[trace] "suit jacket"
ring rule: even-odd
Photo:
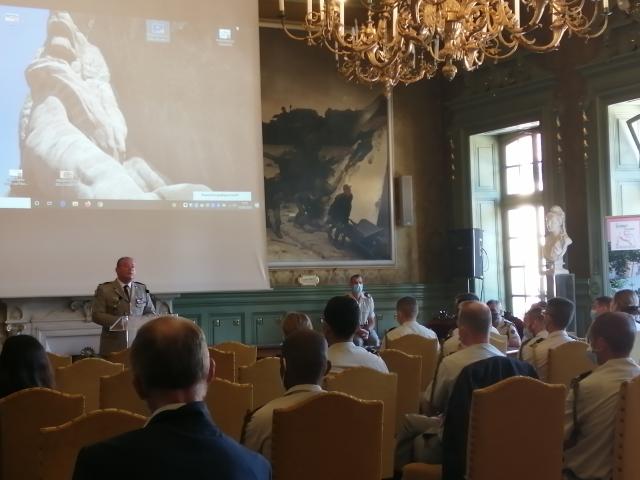
[[[444,423],[442,443],[443,457],[443,480],[464,480],[466,473],[467,447],[467,441],[472,394],[475,389],[487,387],[507,378],[515,376],[526,376],[538,379],[535,368],[528,363],[502,356],[496,356],[475,362],[462,369],[454,384],[450,398]],[[505,414],[510,414],[519,406],[505,405]]]
[[[123,434],[114,438],[82,449],[77,458],[73,480],[109,480],[120,479],[143,480],[147,479],[160,480],[166,479],[213,480],[268,480],[272,477],[269,463],[260,455],[250,451],[225,435],[213,424],[204,402],[194,402],[175,410],[164,411],[154,416],[144,428]]]
[[[138,316],[150,314],[155,314],[155,309],[147,288],[143,283],[133,281],[129,300],[117,279],[113,281],[104,283],[98,286],[95,293],[92,309],[92,321],[102,326],[100,349],[101,354],[116,352],[127,348],[125,332],[112,332],[108,330],[118,318],[125,315]]]

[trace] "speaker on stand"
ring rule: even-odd
[[[484,274],[483,247],[483,230],[475,228],[450,230],[448,233],[448,241],[449,263],[451,271],[451,276],[455,278],[465,278],[467,281],[467,291],[471,291],[471,284],[473,279],[483,279]]]

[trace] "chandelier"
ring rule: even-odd
[[[439,70],[446,79],[453,80],[461,66],[468,71],[476,70],[486,59],[497,61],[513,56],[519,47],[536,52],[548,52],[556,49],[566,33],[588,39],[603,34],[608,22],[609,0],[351,0],[360,5],[365,12],[359,23],[357,18],[348,26],[345,17],[345,0],[306,0],[306,12],[301,27],[290,28],[285,11],[285,0],[279,0],[280,19],[284,30],[289,37],[305,42],[311,46],[324,46],[335,55],[338,71],[348,79],[367,84],[381,84],[388,94],[398,83],[409,84],[424,78],[432,78]]]

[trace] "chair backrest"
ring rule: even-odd
[[[37,444],[40,428],[59,425],[83,414],[84,410],[84,398],[80,395],[70,395],[44,388],[34,388],[16,392],[0,400],[0,460],[2,479],[7,480],[19,479],[24,480],[38,480]]]
[[[119,363],[123,364],[125,368],[130,368],[130,349],[126,347],[126,349],[115,352],[109,353],[104,356],[105,359],[113,363]]]
[[[583,373],[593,370],[596,366],[586,355],[588,344],[581,341],[572,341],[560,345],[553,349],[549,350],[548,365],[547,383],[556,384],[570,385],[572,379]]]
[[[424,391],[432,381],[434,376],[438,361],[439,356],[438,349],[438,340],[423,337],[419,335],[412,334],[403,336],[395,340],[388,341],[386,347],[390,349],[396,349],[410,355],[419,355],[422,359],[422,364],[421,368],[422,372],[421,390]]]
[[[275,410],[273,415],[272,456],[273,480],[354,480],[377,480],[381,479],[381,463],[376,460],[381,458],[383,411],[382,402],[362,400],[335,392],[316,395],[290,408]]]
[[[503,353],[506,353],[508,348],[508,337],[505,335],[498,335],[490,334],[490,344]]]
[[[67,367],[57,368],[56,375],[57,389],[62,392],[73,394],[82,394],[85,398],[85,410],[88,412],[99,409],[100,387],[100,377],[114,375],[124,370],[123,365],[114,363],[98,358],[87,358],[74,363]]]
[[[217,348],[209,347],[209,351],[210,357],[215,361],[215,378],[226,380],[232,382],[236,382],[236,362],[235,358],[236,356],[235,352],[218,350]]]
[[[363,367],[356,367],[347,369],[332,376],[328,376],[325,381],[327,390],[345,393],[363,400],[377,400],[382,401],[384,406],[383,415],[382,462],[382,478],[388,478],[393,477],[393,464],[395,445],[395,436],[397,419],[396,412],[397,391],[398,379],[397,374],[393,373],[386,374],[378,371]]]
[[[637,448],[640,443],[640,376],[631,381],[623,383],[620,390],[620,397],[615,430],[613,467],[613,480],[636,480],[640,478],[640,458],[637,453]]]
[[[55,374],[56,369],[60,367],[65,367],[71,365],[72,361],[72,356],[60,355],[53,353],[47,352],[47,356],[49,360],[53,373]]]
[[[142,428],[146,420],[143,416],[115,409],[98,410],[77,418],[59,426],[44,428],[40,429],[39,435],[40,459],[39,464],[41,480],[68,480],[72,477],[77,456],[81,448],[132,430]]]
[[[261,359],[252,365],[238,368],[238,382],[242,384],[253,384],[253,405],[257,408],[276,398],[281,397],[285,392],[280,373],[280,359],[275,357],[269,357]]]
[[[420,357],[416,355],[409,355],[396,349],[386,349],[379,354],[386,364],[390,372],[397,374],[396,420],[396,427],[400,427],[406,414],[413,414],[418,413],[421,394],[421,366],[422,362]]]
[[[235,357],[236,369],[243,366],[249,366],[256,362],[257,358],[257,346],[253,345],[248,345],[238,342],[231,341],[229,342],[225,342],[215,345],[214,348],[223,351],[235,353]]]
[[[147,404],[139,397],[134,388],[132,374],[129,368],[115,375],[100,377],[100,400],[99,404],[101,409],[119,409],[148,417],[150,414]]]
[[[238,384],[215,378],[209,386],[205,401],[210,412],[213,420],[222,431],[237,441],[240,441],[241,436],[244,423],[247,413],[253,410],[253,386],[250,384]]]
[[[563,461],[564,412],[566,389],[563,385],[552,385],[527,377],[512,377],[491,386],[473,391],[468,437],[467,480],[512,480],[516,471],[518,480],[562,480]],[[536,408],[531,410],[515,423],[511,415],[505,414],[505,406],[525,405],[535,399]],[[527,463],[524,469],[519,455],[505,454],[505,443],[518,446],[521,451],[535,452],[536,461]]]

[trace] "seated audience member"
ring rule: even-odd
[[[504,318],[501,303],[497,300],[489,300],[486,305],[491,309],[492,317],[492,325],[502,335],[507,337],[507,346],[512,349],[519,348],[521,344],[521,340],[514,323]]]
[[[556,297],[549,300],[546,307],[543,311],[543,322],[548,335],[544,340],[531,346],[531,359],[530,363],[535,367],[541,381],[547,381],[547,371],[549,350],[553,349],[563,344],[575,340],[565,331],[573,317],[575,309],[573,302],[564,298]]]
[[[446,339],[442,347],[442,352],[443,356],[447,356],[464,348],[464,346],[459,336],[459,329],[455,328],[448,339]],[[479,301],[478,297],[475,294],[469,293],[457,295],[455,301],[457,311],[461,304],[466,301]],[[492,325],[490,327],[490,334],[491,338],[500,339],[502,336],[498,330]]]
[[[592,304],[591,309],[591,314],[592,320],[600,314],[610,312],[612,304],[613,298],[608,296],[600,296],[595,298]]]
[[[351,367],[367,367],[388,374],[388,368],[380,357],[369,352],[362,347],[356,346],[353,342],[353,338],[359,325],[360,314],[358,304],[351,296],[337,296],[330,299],[324,310],[324,333],[329,345],[328,358],[331,364],[331,372],[336,373]]]
[[[519,353],[519,359],[533,364],[533,346],[543,341],[549,335],[545,328],[544,317],[543,312],[544,308],[539,306],[534,306],[529,309],[524,318],[525,328],[528,338],[521,345]]]
[[[545,301],[541,301],[535,303],[530,306],[528,311],[531,311],[535,309],[539,309],[541,312],[546,308],[547,304]],[[524,329],[522,340],[524,342],[530,339],[534,335],[532,335],[530,330],[526,329]]]
[[[635,291],[628,289],[624,289],[615,293],[611,305],[611,311],[628,313],[632,316],[635,322],[637,331],[640,328],[639,326],[640,322],[640,304],[638,296]]]
[[[575,380],[566,402],[565,445],[564,457],[566,478],[570,480],[579,479],[611,479],[613,474],[615,421],[618,405],[620,387],[622,383],[640,375],[640,368],[629,356],[635,339],[636,327],[634,321],[629,314],[609,312],[601,314],[595,319],[591,329],[589,338],[591,349],[597,360],[598,367],[590,374],[582,376]]]
[[[304,329],[309,330],[313,330],[313,326],[311,321],[307,315],[301,312],[289,312],[285,314],[282,320],[281,325],[283,336],[285,339],[294,332],[298,330]]]
[[[139,330],[131,348],[130,355],[134,386],[139,396],[147,403],[152,414],[145,427],[81,449],[76,462],[73,480],[112,480],[116,478],[191,479],[212,479],[243,480],[271,478],[270,466],[264,458],[240,445],[222,433],[212,421],[203,400],[209,383],[214,375],[215,363],[210,359],[204,334],[192,321],[182,318],[165,316],[150,321]]]
[[[418,323],[417,318],[419,310],[417,300],[413,297],[406,296],[400,299],[396,305],[396,313],[399,326],[388,331],[382,343],[382,350],[386,347],[387,339],[392,341],[407,335],[418,335],[423,337],[437,340],[437,336],[434,331]]]
[[[432,383],[423,394],[423,411],[429,414],[446,414],[446,409],[453,386],[463,368],[477,361],[497,356],[505,355],[489,343],[489,332],[491,324],[491,312],[485,304],[475,301],[465,301],[460,304],[458,315],[458,326],[460,338],[465,348],[442,359]],[[442,419],[420,415],[407,415],[398,434],[395,463],[397,470],[413,460],[428,463],[441,463],[442,454],[440,442]]]
[[[53,388],[53,373],[46,352],[41,344],[34,337],[27,335],[11,336],[5,341],[0,356],[0,399],[20,390],[36,387]]]
[[[327,349],[327,342],[321,334],[310,330],[299,330],[287,337],[282,345],[281,372],[284,386],[287,390],[283,396],[269,402],[254,412],[250,417],[247,422],[243,437],[243,444],[249,448],[261,454],[270,460],[271,454],[271,441],[274,410],[293,406],[323,391],[321,386],[324,375],[328,372]]]

